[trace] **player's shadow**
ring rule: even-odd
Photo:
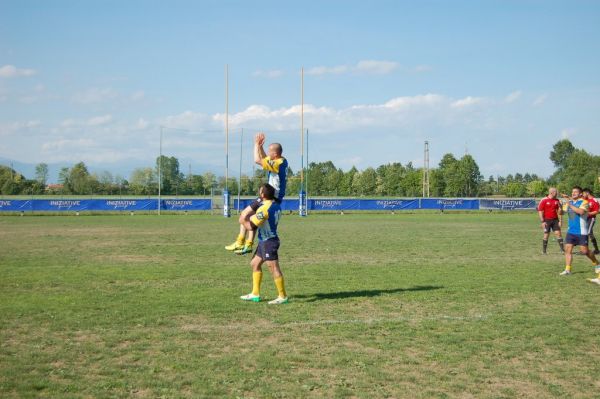
[[[445,288],[442,286],[413,286],[415,287],[380,290],[367,290],[347,291],[323,293],[318,293],[303,295],[293,295],[294,299],[306,299],[306,302],[312,302],[320,300],[343,299],[361,297],[374,297],[389,294],[417,291],[424,291],[435,290]]]

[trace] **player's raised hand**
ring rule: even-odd
[[[264,133],[260,132],[258,132],[255,136],[255,143],[261,146],[263,145],[265,141],[265,137]]]

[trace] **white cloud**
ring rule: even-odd
[[[77,93],[71,99],[76,103],[87,105],[87,104],[98,103],[109,101],[113,100],[118,97],[118,92],[111,88],[92,88],[83,92]]]
[[[87,125],[90,126],[102,126],[110,123],[113,119],[112,115],[102,115],[104,116],[99,116],[93,117],[87,120]]]
[[[428,65],[419,65],[413,68],[413,70],[414,72],[419,73],[429,72],[433,70],[433,67],[432,67]]]
[[[480,104],[484,101],[484,99],[480,97],[475,97],[469,96],[462,99],[455,101],[451,103],[451,107],[459,109],[465,108]]]
[[[538,106],[542,105],[548,98],[549,97],[547,94],[543,94],[539,96],[533,101],[532,105],[537,107]]]
[[[282,70],[276,70],[258,70],[253,73],[253,76],[259,78],[275,79],[280,78],[284,74]]]
[[[522,93],[521,91],[514,91],[505,97],[505,102],[508,103],[512,103],[516,101],[521,97]]]
[[[144,118],[139,118],[134,127],[134,129],[139,130],[144,130],[148,128],[150,124],[149,124],[148,120],[147,122]]]
[[[131,101],[135,101],[134,102],[143,100],[144,98],[145,100],[145,92],[141,90],[134,92],[130,97]]]
[[[306,70],[305,74],[316,76],[329,74],[338,75],[348,73],[377,74],[388,74],[400,67],[400,64],[390,61],[366,60],[362,60],[354,65],[341,65],[329,67],[327,66],[319,66],[310,68]]]
[[[12,65],[5,65],[0,68],[0,78],[7,78],[24,77],[36,75],[36,71],[34,69],[18,68]]]
[[[361,73],[380,74],[387,74],[392,72],[399,67],[399,63],[388,61],[365,60],[363,61],[359,61],[355,68],[356,71]]]

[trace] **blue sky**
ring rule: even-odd
[[[600,2],[594,1],[316,1],[294,2],[268,1],[0,1],[0,159],[26,163],[72,164],[81,160],[97,171],[107,170],[128,177],[133,168],[152,165],[158,151],[159,125],[188,130],[165,129],[164,153],[179,157],[184,173],[191,163],[193,172],[224,169],[224,68],[229,65],[231,145],[230,165],[238,171],[240,131],[245,128],[243,170],[251,170],[251,132],[263,128],[269,140],[281,141],[294,171],[299,167],[300,95],[300,67],[305,69],[305,127],[310,130],[310,160],[331,160],[344,170],[354,165],[361,169],[389,162],[422,164],[424,139],[430,141],[432,166],[448,151],[460,157],[467,151],[474,156],[485,176],[529,171],[547,177],[554,171],[548,157],[553,144],[563,137],[595,154],[600,154]]]

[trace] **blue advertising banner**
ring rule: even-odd
[[[18,212],[27,211],[31,211],[31,200],[0,200],[0,211]]]
[[[455,199],[433,198],[424,198],[420,200],[420,209],[436,209],[443,210],[447,209],[452,210],[475,210],[479,209],[479,200],[475,199]]]
[[[414,199],[366,199],[362,200],[350,199],[317,199],[308,201],[308,209],[311,210],[403,210],[418,209],[418,200]]]
[[[167,200],[161,200],[161,210],[169,210],[176,211],[180,210],[184,211],[201,210],[211,210],[212,204],[210,199],[171,199]]]
[[[40,212],[57,212],[70,211],[74,212],[89,211],[153,211],[157,210],[158,204],[158,200],[154,199],[95,199],[89,200],[67,199],[51,200],[0,200],[0,211],[17,212],[39,211]],[[174,211],[187,211],[210,210],[212,206],[211,199],[167,199],[161,201],[161,210]]]
[[[298,211],[299,205],[299,199],[284,199],[280,205],[281,209],[284,211]],[[239,204],[240,204],[239,208],[240,212],[245,208],[251,204],[255,199],[240,199]],[[238,200],[234,198],[234,204],[233,208],[238,210]]]
[[[536,210],[536,199],[464,199],[424,198],[422,199],[307,199],[307,210],[312,211],[378,210],[383,211],[428,209],[435,210],[470,210],[487,209],[510,210]],[[158,204],[157,199],[64,199],[38,200],[16,200],[6,199],[0,201],[0,212],[28,212],[32,211],[49,212],[55,212],[70,211],[74,212],[89,211],[156,211]],[[212,203],[210,199],[164,199],[160,201],[162,211],[206,211],[212,209]],[[299,199],[284,199],[281,208],[285,211],[299,211]],[[241,210],[252,203],[255,199],[243,199],[239,201]],[[238,208],[238,201],[234,198],[234,209]]]
[[[482,199],[478,201],[480,201],[480,209],[489,209],[512,210],[536,210],[536,199]]]

